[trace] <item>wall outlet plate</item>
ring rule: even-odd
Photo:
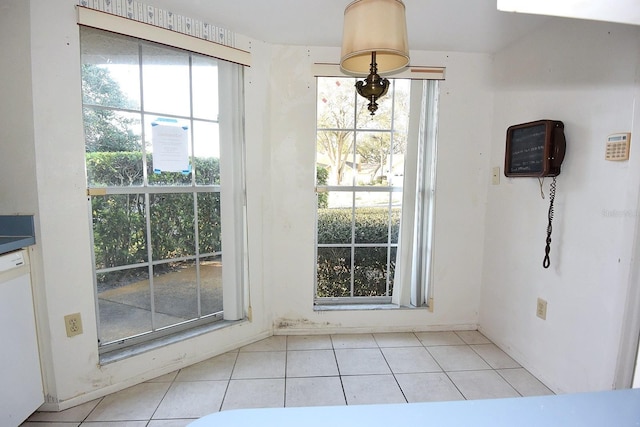
[[[65,325],[66,333],[68,337],[72,337],[83,333],[81,317],[80,313],[75,313],[64,316]]]
[[[544,320],[546,320],[547,306],[547,301],[540,298],[538,298],[537,301],[536,316]]]

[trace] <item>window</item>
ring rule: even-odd
[[[425,305],[428,299],[432,231],[430,226],[433,213],[437,98],[437,81],[392,79],[388,94],[379,101],[379,108],[374,117],[369,114],[366,100],[358,96],[354,88],[355,79],[343,77],[318,77],[317,138],[316,169],[318,202],[317,217],[317,265],[315,295],[315,304],[392,303],[419,306]]]
[[[242,115],[242,67],[219,59],[126,36],[81,26],[83,108],[86,146],[86,166],[91,217],[100,351],[106,351],[223,319],[236,320],[243,317],[241,260],[243,224],[235,218],[242,218],[242,129],[234,128],[240,121],[233,118]]]

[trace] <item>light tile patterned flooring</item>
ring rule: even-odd
[[[477,331],[427,332],[304,336],[274,336],[197,364],[82,405],[57,413],[36,412],[22,426],[45,427],[91,426],[96,427],[181,427],[202,416],[219,411],[239,408],[390,403],[495,398],[553,394],[550,390],[506,354]]]

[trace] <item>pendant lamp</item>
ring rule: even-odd
[[[344,23],[340,67],[345,73],[358,76],[366,76],[365,80],[356,82],[356,89],[358,93],[369,101],[368,109],[373,116],[378,107],[376,101],[387,93],[389,86],[389,81],[385,78],[380,77],[379,73],[387,75],[399,71],[409,64],[409,54],[405,6],[401,0],[355,0],[347,6],[344,13]]]

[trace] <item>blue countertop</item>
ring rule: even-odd
[[[325,407],[246,409],[224,411],[205,416],[191,423],[189,427],[212,427],[216,426],[237,427],[255,426],[266,427],[336,427],[349,426],[382,427],[416,425],[422,427],[472,427],[552,427],[623,427],[640,426],[640,389],[623,390],[533,397],[424,403],[364,405]]]
[[[33,215],[0,215],[0,255],[10,252],[35,244],[35,233]]]

